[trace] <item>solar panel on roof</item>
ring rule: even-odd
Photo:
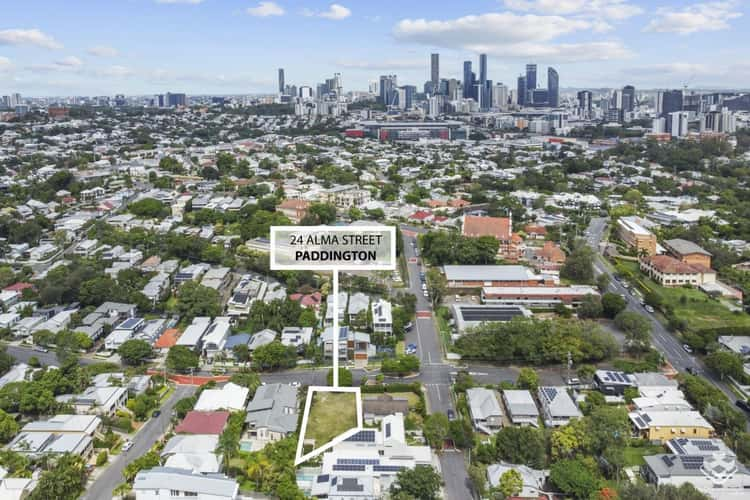
[[[375,430],[363,430],[346,439],[346,441],[353,442],[375,442]]]
[[[402,468],[403,470],[403,466],[385,465],[377,465],[373,467],[373,471],[378,472],[399,472]]]
[[[366,466],[362,465],[346,465],[334,464],[333,466],[333,470],[336,471],[365,471]]]
[[[344,465],[373,465],[381,463],[379,459],[349,459],[343,458],[341,459],[337,459],[337,464]]]
[[[671,467],[673,466],[673,462],[671,457],[667,455],[663,455],[661,458],[664,463],[669,467]]]

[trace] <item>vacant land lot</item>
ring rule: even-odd
[[[315,439],[315,449],[323,446],[337,436],[357,426],[356,405],[355,393],[314,392],[305,434],[305,439]]]

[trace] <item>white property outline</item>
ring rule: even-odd
[[[349,438],[364,429],[361,392],[359,387],[339,387],[339,346],[340,342],[339,315],[339,271],[363,271],[396,270],[396,226],[321,226],[270,226],[270,270],[309,270],[332,271],[333,310],[332,341],[333,375],[332,386],[309,386],[296,454],[295,466],[305,462]],[[385,264],[360,264],[356,263],[336,264],[281,264],[276,261],[276,231],[283,231],[288,232],[293,227],[295,232],[321,233],[319,232],[380,233],[386,232],[390,233],[389,262]],[[344,432],[325,444],[302,456],[307,427],[314,392],[333,392],[354,393],[356,406],[357,426]]]
[[[295,466],[299,465],[340,443],[364,429],[363,424],[362,402],[360,388],[356,387],[314,386],[309,386],[308,391],[296,454],[295,462]],[[344,432],[325,444],[311,451],[303,456],[304,444],[306,436],[307,425],[314,392],[349,393],[354,393],[355,397],[357,421],[357,426]]]

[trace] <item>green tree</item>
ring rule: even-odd
[[[260,346],[253,351],[252,359],[255,366],[264,370],[271,370],[281,368],[290,368],[296,366],[297,354],[295,346],[284,346],[280,341],[276,340],[268,344]]]
[[[123,343],[117,350],[121,359],[125,364],[132,365],[140,365],[144,363],[153,356],[153,350],[150,343],[144,340],[136,339],[131,339]]]
[[[503,460],[511,463],[520,464],[524,464],[534,468],[543,468],[546,458],[546,445],[543,431],[532,427],[503,427],[495,436],[494,444],[495,452],[495,456],[492,460]]]
[[[330,204],[322,203],[314,203],[310,205],[307,213],[301,222],[301,225],[325,225],[332,224],[336,219],[336,207]]]
[[[592,294],[587,294],[582,300],[577,310],[577,314],[579,318],[588,319],[593,319],[601,317],[603,313],[603,305],[600,296]]]
[[[597,288],[599,289],[600,293],[605,293],[607,290],[610,283],[610,276],[606,273],[602,273],[597,276],[596,281]]]
[[[232,351],[236,361],[242,363],[247,363],[250,359],[250,353],[249,348],[247,344],[240,344],[233,346]]]
[[[523,485],[523,479],[520,473],[514,469],[509,469],[501,475],[497,489],[505,498],[517,495],[522,491]]]
[[[427,289],[430,295],[431,302],[434,308],[440,305],[447,292],[447,279],[438,269],[433,267],[428,270],[426,276],[426,281]]]
[[[705,359],[706,366],[715,373],[723,380],[728,376],[741,381],[744,377],[743,361],[741,356],[728,351],[717,351],[708,355]]]
[[[437,500],[442,483],[442,479],[432,466],[422,465],[418,465],[413,468],[404,468],[398,472],[396,479],[389,490],[392,496],[403,495],[399,498],[413,498],[419,500]]]
[[[0,442],[5,443],[9,442],[18,433],[20,428],[16,420],[11,416],[4,411],[0,410]]]
[[[431,446],[436,449],[442,449],[443,444],[449,433],[449,421],[447,415],[440,413],[429,414],[424,420],[423,425],[424,435],[430,445]]]
[[[148,452],[127,465],[123,471],[123,476],[128,482],[132,482],[140,470],[156,467],[160,465],[160,457],[158,452],[152,451]]]
[[[53,498],[63,500],[72,500],[77,499],[84,490],[87,475],[86,474],[85,462],[82,456],[66,453],[57,459],[52,468],[43,472],[40,476],[36,487],[27,498],[30,500],[45,500]]]
[[[527,367],[523,367],[520,371],[517,379],[516,384],[519,388],[523,389],[527,389],[533,392],[536,392],[539,386],[539,376],[533,368]]]
[[[221,312],[221,304],[219,294],[217,290],[201,285],[194,281],[189,281],[180,286],[178,293],[178,299],[176,307],[177,311],[188,321],[198,316],[208,316],[213,317],[218,316]]]
[[[151,198],[145,198],[133,203],[128,206],[128,210],[133,214],[140,217],[149,218],[163,218],[170,214],[169,208],[164,205],[161,201]]]
[[[97,456],[96,461],[96,466],[99,467],[106,465],[108,462],[108,454],[106,450],[102,450]]]
[[[171,347],[167,355],[166,362],[169,369],[175,371],[183,373],[188,371],[199,367],[199,355],[187,346],[178,346],[180,345]]]
[[[581,459],[567,459],[558,461],[552,464],[550,471],[550,480],[560,491],[575,498],[582,499],[586,499],[599,488],[600,482],[593,471],[595,467]]]
[[[601,301],[604,315],[608,318],[615,318],[621,311],[625,310],[627,304],[624,298],[618,294],[609,292],[602,295]]]
[[[614,322],[616,326],[624,332],[627,341],[630,348],[639,351],[644,351],[648,349],[650,341],[651,327],[651,323],[648,318],[635,312],[623,310],[617,315]]]
[[[250,391],[249,397],[253,397],[257,389],[261,384],[261,380],[258,374],[249,370],[241,370],[243,371],[235,372],[230,378],[230,382],[248,388]]]
[[[593,264],[594,258],[594,254],[590,247],[586,246],[583,242],[577,242],[577,245],[566,259],[564,264],[560,271],[560,276],[578,283],[594,283],[594,269]]]

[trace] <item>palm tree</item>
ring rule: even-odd
[[[258,490],[262,490],[262,486],[264,478],[272,469],[272,465],[268,459],[262,456],[257,456],[249,465],[247,469],[247,474],[250,479],[254,481],[255,485]]]
[[[225,471],[230,461],[236,455],[240,448],[239,442],[234,433],[228,432],[223,432],[220,436],[217,444],[216,453],[223,455],[223,463]]]

